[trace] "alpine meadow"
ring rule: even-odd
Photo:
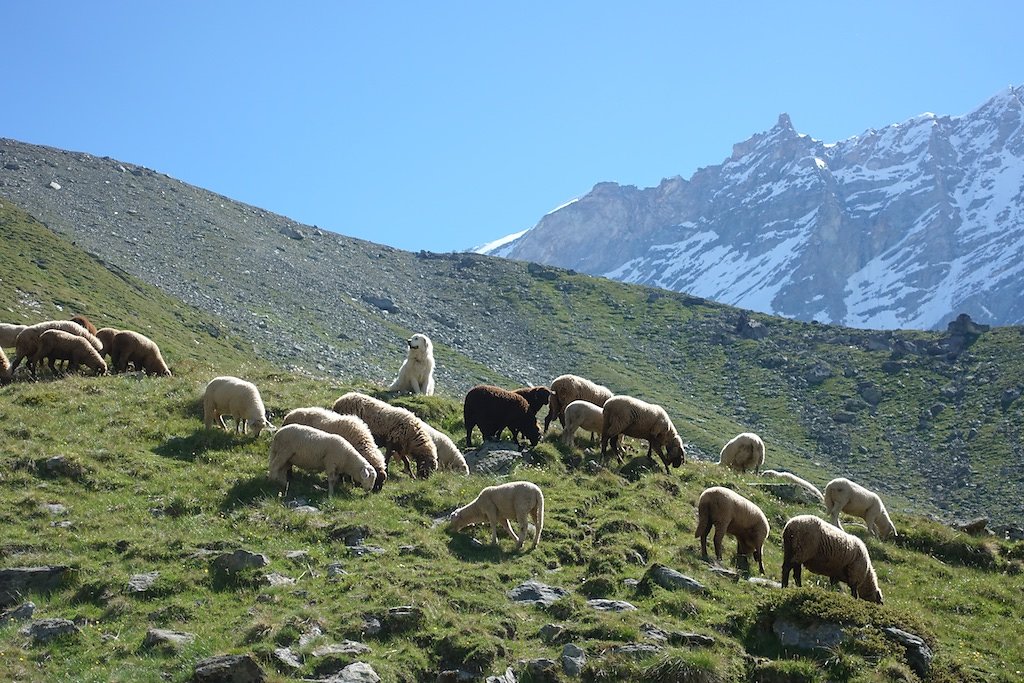
[[[942,331],[873,331],[786,320],[679,293],[611,281],[553,267],[468,253],[409,253],[306,226],[125,162],[0,139],[0,322],[27,325],[85,314],[96,326],[136,330],[158,343],[173,376],[53,374],[41,365],[33,382],[24,366],[0,390],[0,679],[15,681],[722,681],[1018,681],[1024,677],[1024,632],[1019,627],[1024,564],[1024,328],[983,326],[961,317]],[[203,425],[202,390],[212,378],[228,374],[256,384],[275,427],[295,407],[330,407],[342,393],[359,391],[397,405],[451,437],[470,463],[470,475],[440,469],[424,479],[410,477],[395,457],[379,493],[341,482],[330,497],[324,473],[295,469],[286,488],[267,476],[272,432],[244,435]],[[558,419],[534,448],[502,440],[467,449],[462,398],[478,383],[513,388],[543,385],[568,372],[664,408],[686,446],[686,462],[668,473],[643,440],[626,438],[626,458],[602,457],[599,441],[581,429],[573,446],[563,443]],[[844,529],[864,541],[885,602],[859,600],[825,576],[804,571],[802,587],[781,587],[785,522],[799,515],[828,516],[823,505],[792,482],[718,465],[721,447],[741,432],[756,432],[766,444],[764,469],[791,471],[819,487],[845,476],[882,497],[897,533],[880,539],[856,517],[844,516]],[[496,547],[487,523],[453,532],[447,518],[486,487],[510,481],[531,481],[544,492],[544,522],[538,545],[520,550],[500,526]],[[723,562],[702,559],[696,505],[703,490],[723,486],[759,506],[771,527],[763,548],[764,574],[737,554],[736,537],[725,536]],[[437,389],[432,396],[388,392],[416,332],[432,339]]]

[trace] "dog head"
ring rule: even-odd
[[[408,351],[408,357],[416,359],[426,359],[432,357],[432,342],[426,335],[418,333],[407,339]]]

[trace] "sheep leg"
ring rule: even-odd
[[[762,556],[762,547],[759,547],[754,550],[754,557],[758,564],[759,570],[762,575],[766,574],[765,573]]]
[[[506,518],[503,522],[504,527],[509,536],[518,543],[517,549],[522,547],[522,541],[519,534],[518,536],[513,529],[510,519]]]
[[[697,534],[701,541],[701,554],[703,560],[708,561],[709,559],[707,549],[707,538],[711,529],[711,525],[705,522],[705,526],[698,527]]]
[[[339,472],[330,472],[327,477],[328,487],[328,492],[329,498],[332,498],[333,496],[335,485],[339,478]]]
[[[402,460],[404,465],[404,469],[407,475],[411,478],[415,477],[412,472],[411,464],[409,459],[403,452],[398,454]]]
[[[722,544],[728,527],[728,523],[720,521],[715,523],[715,531],[713,539],[716,557],[717,561],[721,564],[723,556]]]

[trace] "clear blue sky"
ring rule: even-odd
[[[734,143],[773,126],[780,112],[789,112],[797,130],[830,143],[927,112],[956,115],[968,112],[1006,86],[1024,84],[1024,4],[1016,0],[980,2],[744,2],[695,5],[682,2],[230,2],[217,0],[161,2],[3,1],[3,84],[0,88],[0,136],[128,161],[322,228],[410,250],[457,251],[533,226],[544,213],[606,180],[645,186],[725,160]]]

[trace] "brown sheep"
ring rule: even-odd
[[[530,412],[535,418],[543,407],[549,404],[550,397],[552,393],[548,387],[542,386],[533,386],[515,389],[514,392],[524,397],[529,405]]]
[[[648,440],[649,445],[648,458],[652,451],[657,453],[668,475],[670,466],[679,467],[685,462],[685,450],[682,440],[664,409],[660,405],[647,403],[631,396],[617,395],[610,398],[604,403],[603,410],[601,449],[602,458],[606,453],[609,442],[620,461],[622,460],[622,435]]]
[[[552,381],[550,389],[552,393],[549,402],[549,409],[544,424],[544,431],[546,432],[552,420],[557,417],[561,425],[565,426],[564,410],[574,400],[585,400],[598,406],[603,406],[606,400],[612,396],[613,392],[608,388],[576,375],[566,374],[558,377]]]
[[[540,430],[526,398],[512,391],[490,385],[476,385],[466,395],[464,401],[464,421],[466,429],[466,448],[472,447],[472,430],[478,425],[485,441],[497,440],[502,430],[507,427],[512,431],[512,439],[519,445],[519,434],[524,435],[534,447],[540,440]]]
[[[68,320],[44,321],[30,326],[20,332],[15,343],[16,353],[11,366],[12,375],[17,369],[22,360],[26,360],[31,375],[35,377],[35,364],[31,359],[35,354],[38,347],[39,337],[43,332],[53,329],[64,331],[84,338],[98,351],[102,349],[101,341],[79,324]]]
[[[101,347],[100,352],[101,356],[109,356],[114,336],[122,330],[106,327],[98,329],[95,335],[101,342]]]
[[[723,487],[711,487],[704,490],[700,496],[697,503],[698,520],[695,536],[701,539],[702,558],[708,560],[707,537],[713,525],[715,530],[713,541],[717,560],[722,562],[722,541],[727,533],[737,538],[737,551],[740,556],[752,555],[757,562],[760,572],[764,574],[762,555],[763,544],[770,531],[768,520],[757,505],[735,492]]]
[[[137,332],[129,330],[121,330],[114,335],[108,350],[111,358],[111,363],[116,373],[124,372],[130,363],[134,364],[135,370],[142,370],[148,375],[171,376],[171,372],[165,362],[157,344],[147,337]]]
[[[36,351],[31,360],[32,365],[36,365],[45,358],[49,360],[49,366],[52,373],[57,374],[55,363],[60,360],[68,361],[67,372],[74,372],[83,364],[90,368],[98,375],[107,375],[107,366],[97,350],[83,337],[55,329],[43,331],[39,337]]]
[[[392,454],[396,454],[406,462],[408,469],[408,458],[412,457],[416,462],[416,476],[425,480],[438,466],[436,446],[421,420],[409,410],[358,392],[349,392],[338,398],[332,407],[335,412],[345,415],[353,415],[361,419],[369,428],[377,444],[386,447],[385,463],[389,465]]]
[[[97,333],[97,328],[93,324],[86,316],[80,314],[71,318],[71,321],[76,323],[80,325],[90,332],[94,337]]]
[[[813,515],[800,515],[790,519],[783,529],[783,544],[782,587],[787,588],[791,570],[797,586],[801,587],[802,567],[806,567],[809,571],[829,577],[833,586],[840,581],[847,583],[854,597],[882,604],[883,597],[865,544],[858,538]]]

